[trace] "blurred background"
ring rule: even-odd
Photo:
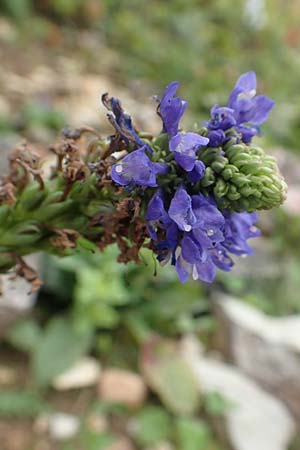
[[[239,262],[231,274],[220,274],[212,286],[197,283],[179,284],[172,268],[155,268],[152,256],[145,252],[142,266],[116,263],[117,248],[112,247],[103,254],[80,253],[62,260],[40,255],[30,258],[43,276],[44,284],[38,295],[28,294],[29,286],[2,275],[0,305],[0,450],[296,450],[300,449],[300,159],[300,0],[171,0],[0,0],[0,170],[4,174],[9,150],[25,138],[46,157],[51,157],[47,150],[64,126],[92,125],[104,133],[111,132],[99,96],[106,91],[120,99],[140,129],[158,133],[160,129],[152,96],[159,95],[171,80],[181,81],[180,96],[190,102],[183,124],[187,129],[207,119],[212,104],[226,104],[229,93],[240,74],[254,69],[257,73],[258,91],[276,100],[276,106],[256,143],[276,156],[289,185],[288,200],[280,210],[259,214],[262,237],[253,242],[256,254]]]

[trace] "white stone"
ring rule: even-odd
[[[70,439],[76,435],[79,430],[80,424],[80,420],[76,416],[64,413],[55,413],[49,417],[49,428],[50,436],[55,440],[61,441]]]
[[[201,354],[194,342],[189,338],[183,342],[182,353],[193,371],[199,384],[199,390],[205,394],[218,392],[233,405],[224,412],[224,420],[226,432],[234,450],[286,450],[295,433],[295,424],[288,410],[281,402],[265,391],[253,381],[234,367]]]
[[[97,384],[99,380],[101,372],[101,367],[99,362],[94,358],[88,357],[84,357],[78,361],[71,367],[66,371],[55,378],[53,382],[53,386],[58,390],[64,390],[81,388],[91,386]]]
[[[300,315],[289,316],[281,318],[276,318],[268,316],[249,305],[234,298],[223,295],[215,300],[215,309],[219,324],[219,340],[226,355],[245,373],[250,376],[283,401],[297,418],[298,422],[300,418]]]

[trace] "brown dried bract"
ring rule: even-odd
[[[50,239],[52,245],[57,248],[61,250],[63,250],[71,248],[75,248],[77,240],[80,235],[77,231],[70,229],[53,229],[55,230],[51,230],[56,234]]]
[[[30,293],[36,292],[41,286],[42,282],[39,277],[36,271],[25,262],[21,257],[17,255],[13,255],[15,259],[17,264],[16,267],[16,275],[23,277],[27,281],[31,284],[31,289]]]
[[[5,182],[0,186],[0,204],[5,204],[12,205],[14,204],[16,200],[15,195],[15,186],[9,181]]]
[[[126,263],[130,261],[134,261],[137,263],[141,263],[139,256],[139,250],[143,247],[148,235],[145,222],[140,216],[139,218],[141,199],[124,198],[116,205],[116,209],[112,212],[99,214],[93,218],[92,225],[99,225],[103,226],[104,231],[97,244],[101,252],[108,245],[116,242],[121,252],[117,261]]]
[[[16,147],[9,157],[10,171],[9,178],[12,183],[22,189],[28,184],[31,175],[38,181],[42,190],[44,187],[44,183],[41,170],[41,158],[37,155],[30,149],[29,149],[27,144],[28,143],[24,142],[17,147]]]

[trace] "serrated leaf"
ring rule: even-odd
[[[166,407],[173,413],[183,415],[190,415],[196,412],[200,399],[198,387],[194,377],[189,367],[176,349],[176,342],[156,338],[156,339],[146,343],[142,351],[141,363],[141,367],[145,377],[149,385],[157,394]]]
[[[33,352],[40,338],[41,333],[41,329],[33,319],[26,319],[28,320],[23,320],[17,323],[10,331],[8,335],[8,339],[11,344],[18,349],[22,351],[29,352]]]
[[[86,351],[90,344],[90,333],[83,334],[76,331],[70,322],[62,318],[58,318],[51,321],[47,326],[37,345],[33,354],[32,364],[33,374],[36,381],[39,385],[44,386],[48,385],[55,377],[64,371],[79,359]]]

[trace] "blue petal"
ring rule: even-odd
[[[174,97],[179,85],[179,82],[174,81],[168,85],[163,95],[159,106],[159,110],[163,123],[163,132],[167,132],[171,138],[173,136],[178,132],[179,121],[184,113],[187,106],[187,102],[183,101],[178,97]]]
[[[201,179],[202,179],[205,173],[206,168],[203,162],[199,160],[196,160],[193,170],[190,172],[188,177],[190,182],[193,183],[195,183]]]
[[[257,85],[256,75],[254,71],[249,71],[249,72],[242,74],[238,79],[236,83],[235,88],[237,88],[244,92],[249,92],[255,90]]]
[[[267,120],[269,114],[271,110],[274,106],[275,102],[266,96],[258,96],[253,99],[254,103],[254,113],[251,122],[254,125],[260,125]]]
[[[172,200],[171,201],[168,213],[170,217],[178,226],[180,230],[185,231],[190,231],[195,223],[196,222],[196,218],[193,212],[192,207],[192,203],[191,198],[183,187],[179,187],[176,192]]]

